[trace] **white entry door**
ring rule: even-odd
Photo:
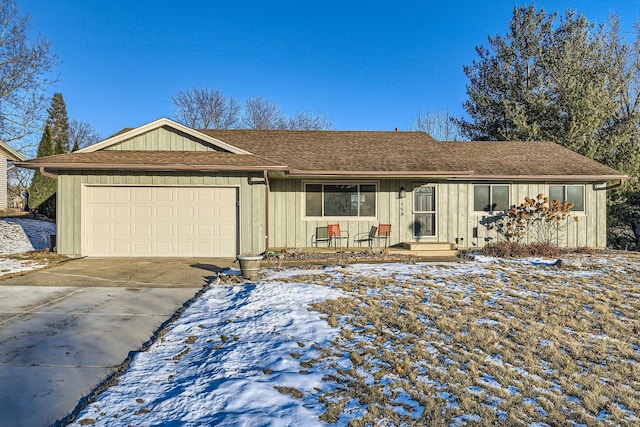
[[[237,188],[205,187],[106,186],[87,186],[84,193],[82,250],[84,255],[99,256],[199,257],[235,257],[237,253]]]
[[[436,189],[435,185],[423,185],[415,188],[414,193],[414,237],[431,237],[436,236]]]

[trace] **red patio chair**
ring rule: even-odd
[[[378,233],[376,237],[377,240],[384,239],[385,241],[385,249],[386,247],[387,249],[390,238],[391,228],[391,224],[380,224],[378,228]]]
[[[334,241],[334,247],[337,248],[338,240],[347,239],[347,246],[348,248],[349,235],[349,231],[341,231],[339,224],[329,224],[328,226],[329,234],[330,238]],[[341,242],[340,245],[341,248]]]

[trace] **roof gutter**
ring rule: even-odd
[[[379,177],[381,176],[388,177],[407,178],[419,176],[444,177],[460,176],[462,179],[467,178],[473,175],[474,171],[414,171],[410,172],[400,171],[348,171],[314,170],[308,170],[290,169],[289,174],[296,176],[356,176]]]
[[[39,173],[40,171],[41,175],[45,176],[45,177],[57,180],[58,178],[58,176],[49,172],[47,172],[44,166],[40,166],[39,169]]]
[[[258,171],[271,170],[276,171],[289,170],[284,166],[242,166],[220,165],[198,165],[176,164],[137,164],[133,165],[129,164],[93,163],[47,163],[45,167],[37,163],[24,163],[16,163],[16,166],[29,169],[37,169],[41,170],[46,167],[51,170],[128,170],[151,171],[220,171],[224,170],[233,171]]]
[[[506,181],[555,181],[559,182],[576,181],[586,182],[605,181],[611,181],[618,180],[623,181],[629,178],[625,175],[474,175],[470,177],[452,177],[450,179],[455,181],[464,180],[468,180],[471,178],[475,181],[493,181],[497,180]]]

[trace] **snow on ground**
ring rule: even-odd
[[[267,276],[254,283],[235,285],[212,285],[149,350],[136,355],[127,371],[116,382],[83,410],[71,426],[195,425],[345,425],[357,420],[363,425],[431,424],[460,426],[505,424],[550,425],[634,424],[640,421],[640,288],[640,269],[637,256],[575,256],[571,268],[554,267],[555,260],[530,259],[510,260],[481,257],[469,263],[368,264],[312,270],[267,271]]]
[[[205,425],[231,426],[246,425],[319,425],[318,416],[323,412],[323,405],[313,398],[300,400],[288,394],[301,392],[313,394],[323,386],[322,373],[314,370],[301,374],[300,361],[317,356],[315,346],[328,344],[337,333],[317,313],[309,312],[306,307],[314,301],[337,297],[340,293],[322,286],[297,282],[283,283],[275,279],[241,286],[216,285],[212,287],[193,304],[160,340],[147,351],[138,354],[125,374],[119,378],[117,385],[112,387],[82,413],[75,425],[86,425],[88,419],[95,419],[95,426],[162,425],[200,426]]]
[[[0,218],[0,277],[4,275],[17,272],[30,270],[42,265],[30,260],[23,260],[7,258],[5,255],[15,254],[48,248],[50,234],[55,234],[56,230],[56,224],[51,222],[32,219],[13,217]]]

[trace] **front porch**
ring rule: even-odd
[[[400,245],[388,248],[380,247],[356,247],[352,246],[343,248],[337,247],[274,248],[266,252],[265,258],[262,262],[263,267],[285,266],[292,265],[320,265],[333,264],[337,265],[355,263],[409,262],[458,262],[462,260],[458,255],[458,251],[455,244],[442,243],[404,242]]]

